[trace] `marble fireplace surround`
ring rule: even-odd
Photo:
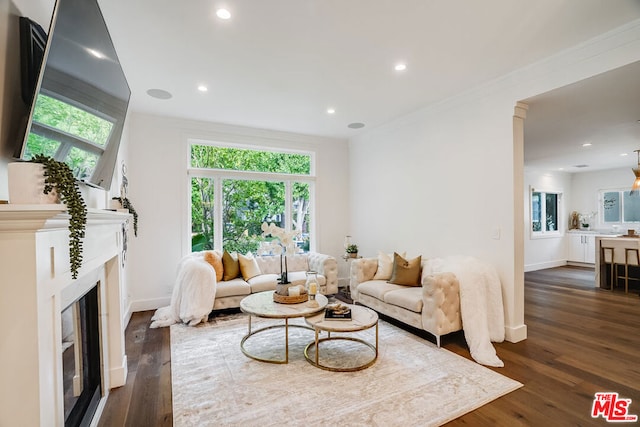
[[[124,269],[122,261],[123,239],[123,226],[129,218],[130,214],[89,209],[83,254],[83,262],[77,279],[73,281],[69,268],[68,241],[68,216],[65,206],[60,204],[28,205],[0,205],[0,317],[3,327],[0,333],[0,425],[64,426],[62,371],[62,343],[61,312],[68,305],[98,283],[100,339],[101,343],[102,397],[91,425],[96,425],[110,389],[124,385],[127,377],[127,360],[124,343],[125,313],[120,295],[124,285]]]

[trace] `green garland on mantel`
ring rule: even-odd
[[[70,268],[73,280],[77,278],[78,271],[82,264],[83,254],[82,240],[85,236],[86,223],[87,219],[87,209],[78,187],[76,180],[69,166],[65,163],[55,160],[50,157],[42,155],[35,155],[30,161],[34,163],[41,163],[44,167],[45,185],[44,190],[44,194],[49,194],[54,188],[58,195],[62,203],[64,203],[70,216],[69,223],[69,237],[70,241],[69,246]]]
[[[138,215],[132,204],[128,198],[126,197],[112,197],[112,200],[117,200],[121,204],[124,209],[128,209],[131,214],[133,215],[134,219],[134,234],[137,238],[138,224]]]

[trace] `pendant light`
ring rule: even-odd
[[[636,168],[632,168],[633,173],[634,171],[635,176],[635,180],[632,186],[630,193],[631,196],[636,196],[640,194],[640,150],[634,150],[634,152],[638,153],[638,165]]]

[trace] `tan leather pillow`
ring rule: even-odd
[[[255,258],[250,254],[244,256],[238,253],[238,259],[241,273],[244,280],[248,280],[252,278],[261,274],[261,271],[259,267]]]
[[[232,256],[229,252],[225,250],[222,257],[223,267],[223,281],[231,280],[237,278],[240,274],[239,262],[236,257]]]
[[[204,256],[204,260],[210,264],[214,269],[216,273],[216,281],[218,282],[222,281],[224,269],[223,266],[222,257],[217,252],[213,251],[205,251]]]
[[[411,286],[421,286],[420,280],[421,276],[421,255],[411,260],[407,260],[394,252],[394,259],[392,275],[388,282],[389,283]]]

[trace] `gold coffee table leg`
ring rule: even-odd
[[[289,346],[288,329],[288,318],[285,318],[285,363],[288,363]]]
[[[315,345],[316,351],[315,362],[317,366],[319,363],[319,353],[318,349],[319,339],[319,331],[317,328],[313,328],[315,329]],[[305,350],[305,357],[306,355],[306,348]]]
[[[318,328],[314,328],[316,332],[316,336],[315,341],[310,343],[305,347],[304,354],[306,360],[313,365],[319,368],[335,372],[352,372],[365,369],[373,365],[376,361],[378,357],[378,344],[379,340],[378,327],[378,322],[376,322],[375,327],[376,327],[375,338],[375,346],[372,344],[359,338],[339,336],[335,337],[331,337],[330,332],[327,338],[318,339]],[[324,341],[336,341],[338,340],[351,341],[360,343],[368,347],[374,351],[374,357],[366,363],[354,367],[346,368],[333,367],[326,365],[319,364],[319,344]],[[315,361],[309,357],[309,349],[315,346]]]
[[[375,332],[376,340],[375,348],[376,360],[378,356],[378,349],[379,335],[378,328],[379,322],[376,322],[376,334]]]
[[[289,325],[288,319],[285,319],[285,323],[283,324],[268,326],[251,331],[251,316],[249,316],[249,332],[242,339],[240,345],[244,355],[252,359],[263,362],[278,364],[287,364],[289,360],[288,356],[289,354],[289,338],[288,336],[289,328],[298,328],[310,330],[313,328],[303,325],[297,325],[295,324]],[[257,334],[273,329],[277,329],[278,328],[284,328],[285,332],[285,355],[284,359],[274,359],[264,358],[250,353],[245,347],[245,342],[251,337]]]

